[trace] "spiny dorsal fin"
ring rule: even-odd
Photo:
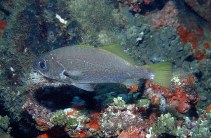
[[[97,49],[101,50],[105,52],[108,52],[117,56],[125,60],[131,64],[134,65],[136,65],[136,62],[128,55],[124,52],[124,48],[119,45],[111,44],[113,45],[109,45],[97,48]],[[94,46],[86,45],[80,44],[82,45],[77,45],[78,47],[87,48],[95,48]]]

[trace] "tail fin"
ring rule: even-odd
[[[154,64],[150,65],[146,65],[147,68],[151,70],[154,74],[155,76],[153,80],[152,80],[153,82],[158,84],[162,86],[168,87],[170,83],[172,76],[172,63],[166,62],[162,63]]]

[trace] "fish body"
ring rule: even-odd
[[[155,74],[148,68],[144,66],[138,66],[134,65],[120,57],[108,51],[101,49],[90,47],[72,46],[62,47],[63,48],[56,49],[42,56],[36,60],[33,64],[34,69],[41,73],[45,77],[59,81],[71,84],[88,91],[94,91],[90,84],[103,83],[122,83],[126,85],[130,83],[132,85],[140,79],[153,79]],[[133,81],[127,81],[131,79]]]

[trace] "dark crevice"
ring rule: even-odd
[[[96,92],[89,92],[81,90],[73,86],[63,86],[61,87],[46,87],[38,89],[35,93],[34,97],[37,101],[38,103],[51,110],[51,111],[55,111],[61,109],[69,108],[77,106],[84,106],[86,109],[91,110],[97,110],[100,108],[97,106],[97,102],[94,98],[95,95],[96,97]]]

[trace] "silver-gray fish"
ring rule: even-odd
[[[42,56],[35,60],[33,64],[33,68],[39,72],[44,76],[51,79],[70,84],[87,91],[94,91],[92,84],[103,83],[121,83],[128,86],[136,85],[139,79],[148,79],[153,80],[162,85],[166,85],[170,79],[171,73],[171,64],[167,63],[155,64],[147,66],[139,66],[135,65],[125,53],[120,51],[121,48],[114,48],[118,46],[111,45],[104,48],[96,48],[88,46],[82,46],[69,46],[56,49]]]

